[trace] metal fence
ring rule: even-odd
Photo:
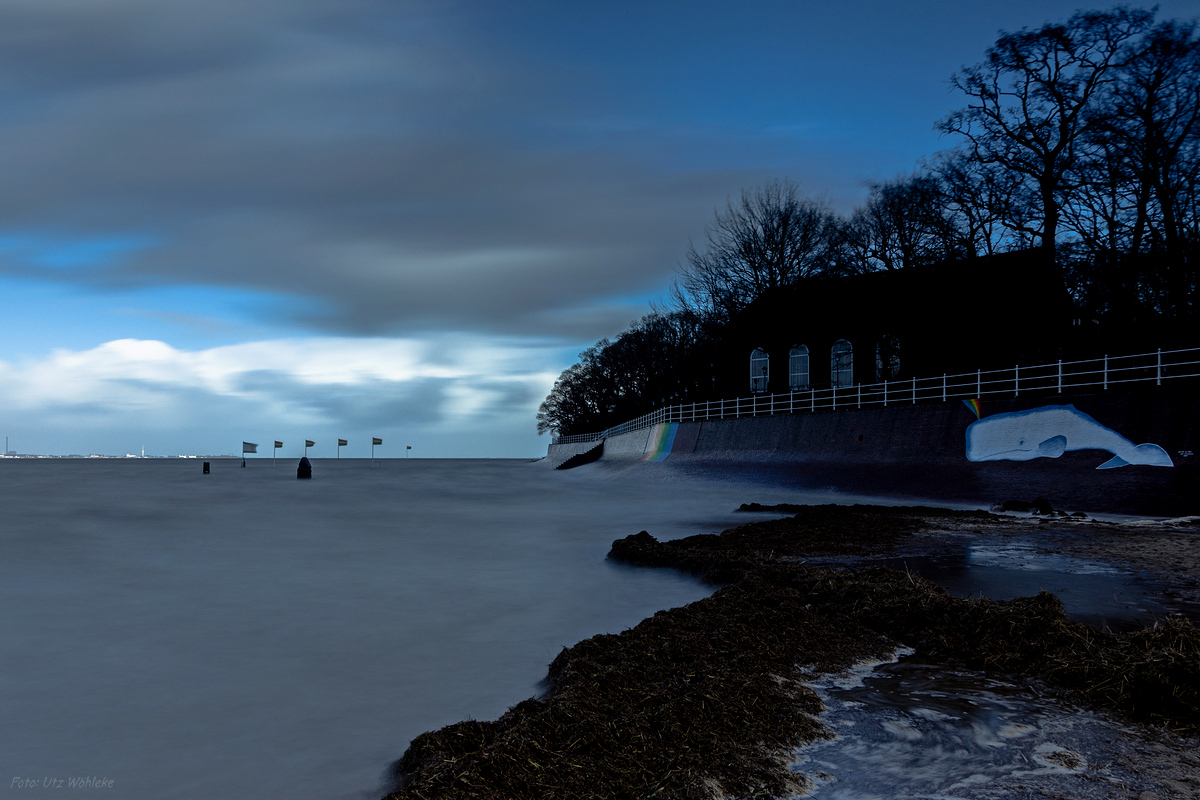
[[[1133,384],[1161,385],[1166,381],[1200,377],[1200,347],[1147,353],[1025,366],[1015,365],[1011,368],[838,387],[809,388],[783,394],[762,394],[726,400],[715,400],[663,407],[643,416],[596,433],[553,437],[552,444],[590,442],[668,422],[683,422],[888,406],[997,396],[1018,397],[1024,394],[1044,395],[1083,390],[1101,390]]]

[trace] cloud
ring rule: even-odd
[[[341,436],[354,431],[363,439],[386,430],[430,437],[424,454],[528,455],[545,446],[534,438],[533,414],[555,378],[551,365],[559,355],[539,344],[514,340],[481,339],[459,335],[428,340],[333,338],[262,341],[196,351],[179,350],[156,340],[116,340],[86,351],[57,350],[45,358],[0,364],[0,406],[6,408],[10,426],[20,430],[25,440],[43,442],[38,452],[81,452],[73,443],[124,431],[136,438],[156,437],[182,452],[220,451],[222,443],[253,435],[264,439],[286,430],[305,430],[297,440],[318,430],[337,430]],[[464,443],[473,435],[472,451],[447,453],[447,444],[436,439],[452,432]],[[73,441],[55,431],[65,427]],[[521,450],[505,450],[517,441]]]
[[[0,236],[40,241],[42,253],[67,254],[73,265],[95,251],[91,269],[41,269],[45,279],[123,288],[162,285],[230,287],[302,298],[292,322],[325,332],[365,335],[448,329],[593,339],[612,332],[612,315],[589,313],[582,322],[563,310],[665,288],[691,234],[707,220],[713,206],[748,180],[745,174],[661,171],[614,145],[599,145],[581,123],[603,123],[606,102],[572,77],[543,74],[479,39],[454,5],[378,0],[179,3],[174,0],[1,0],[6,23],[0,34],[0,87],[5,91],[6,112],[0,119]],[[42,260],[0,251],[0,269],[24,275],[45,265]],[[102,242],[133,243],[119,252],[96,248]]]

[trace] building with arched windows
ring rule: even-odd
[[[1062,357],[1071,345],[1072,308],[1057,268],[1037,251],[1023,251],[892,272],[881,272],[843,278],[818,279],[766,292],[729,324],[716,371],[720,395],[733,396],[846,386],[1012,366],[1016,363],[1043,363]]]

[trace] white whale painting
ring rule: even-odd
[[[1006,412],[984,417],[971,424],[966,431],[966,458],[973,462],[1000,460],[1023,461],[1046,457],[1057,458],[1067,451],[1088,450],[1105,450],[1114,456],[1096,468],[1103,469],[1125,466],[1130,464],[1173,467],[1172,459],[1162,447],[1150,443],[1137,445],[1071,405],[1058,405],[1013,412]]]

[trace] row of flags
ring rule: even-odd
[[[257,453],[258,444],[243,441],[242,446],[242,450],[243,454],[250,453]],[[372,437],[372,448],[383,444],[382,438],[376,437]],[[337,441],[339,448],[348,445],[348,440],[340,438]],[[305,448],[311,447],[315,446],[315,441],[305,439]],[[274,444],[274,449],[278,449],[283,447],[283,442],[275,439]],[[406,446],[406,450],[412,450],[411,446]]]

